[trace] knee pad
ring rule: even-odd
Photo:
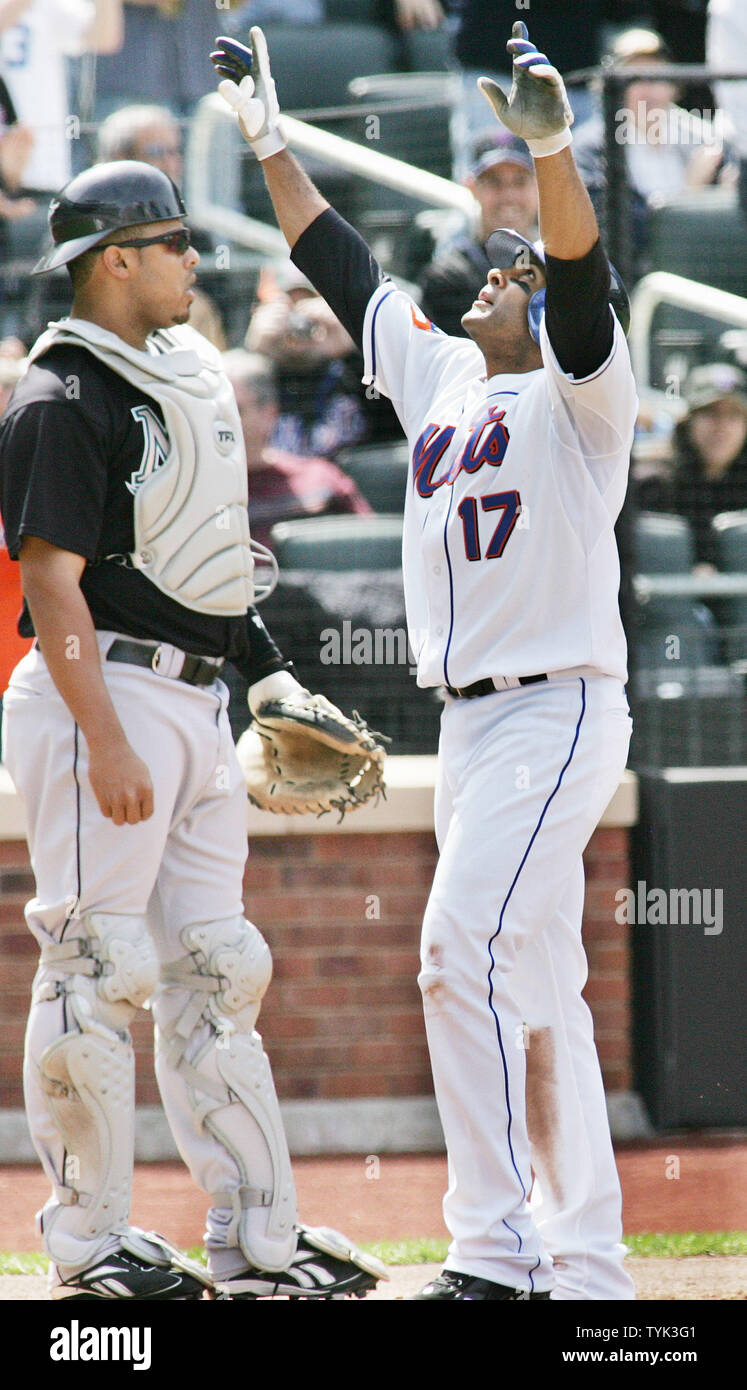
[[[226,1244],[239,1246],[249,1263],[275,1271],[286,1267],[295,1250],[296,1199],[289,1154],[269,1062],[254,1026],[272,973],[270,951],[257,928],[242,917],[187,927],[180,935],[189,955],[162,970],[162,987],[154,1002],[158,1031],[157,1044],[160,1064],[175,1073],[184,1087],[193,1122],[198,1131],[207,1132],[233,1160],[240,1182],[229,1190],[210,1192],[215,1206],[232,1213]],[[256,1149],[256,1130],[264,1142],[265,1170],[273,1175],[262,1187],[247,1167],[247,1155]],[[163,992],[177,989],[190,992],[180,1015],[170,1019],[163,1005]],[[254,1208],[268,1209],[264,1223],[251,1218]]]
[[[221,1031],[251,1033],[258,1018],[262,1001],[272,977],[272,959],[268,946],[256,926],[242,918],[222,922],[201,924],[185,929],[181,936],[195,966],[198,977],[209,981],[206,998],[209,1016],[221,1026]]]
[[[59,943],[46,943],[41,950],[42,977],[35,999],[50,999],[62,994],[80,994],[88,1001],[92,1017],[100,1015],[101,1021],[116,1029],[126,1028],[137,1008],[145,1005],[156,987],[159,973],[157,956],[143,916],[91,913],[79,918],[81,932]]]

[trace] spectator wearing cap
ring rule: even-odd
[[[278,522],[330,514],[371,514],[372,509],[355,485],[335,464],[321,457],[300,456],[269,446],[279,418],[279,392],[273,365],[260,354],[237,349],[223,354],[223,364],[236,394],[247,459],[250,527],[253,538],[271,548],[270,529]]]
[[[655,76],[632,77],[622,90],[614,138],[624,149],[631,208],[632,241],[637,253],[634,269],[637,277],[649,269],[646,257],[649,206],[657,200],[736,177],[731,151],[725,146],[718,125],[677,105],[678,86],[668,78]],[[574,140],[574,158],[599,216],[603,223],[606,187],[604,122],[599,112],[586,123]],[[606,65],[615,72],[637,67],[665,66],[673,61],[671,52],[660,35],[651,30],[636,28],[619,33],[606,57]]]
[[[260,279],[257,303],[249,320],[244,347],[268,357],[274,366],[281,407],[272,439],[273,445],[287,453],[331,459],[342,449],[362,442],[370,434],[360,381],[362,370],[351,336],[307,279],[289,261],[270,265]]]
[[[718,513],[747,509],[747,374],[729,363],[715,363],[695,368],[687,381],[685,393],[686,412],[674,428],[670,457],[649,477],[633,474],[635,500],[641,509],[671,512],[684,516],[690,523],[695,543],[696,567],[700,573],[715,569],[716,561],[711,521]]]
[[[533,241],[537,238],[538,198],[532,158],[524,141],[506,131],[480,138],[474,147],[470,172],[464,182],[474,195],[476,206],[476,222],[472,231],[457,234],[439,250],[422,273],[420,283],[420,304],[427,317],[449,336],[466,337],[460,320],[486,282],[490,263],[484,245],[491,232],[500,227],[509,227]]]

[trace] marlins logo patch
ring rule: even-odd
[[[165,463],[170,449],[169,438],[163,426],[151,408],[146,405],[132,407],[131,413],[134,419],[141,425],[144,435],[144,446],[140,464],[137,470],[131,474],[130,480],[125,486],[134,495],[146,480]]]

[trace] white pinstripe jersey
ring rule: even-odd
[[[614,528],[625,495],[637,400],[626,339],[617,321],[611,355],[595,374],[577,382],[559,369],[543,323],[541,333],[542,368],[522,374],[502,374],[486,379],[484,356],[472,341],[447,337],[433,326],[407,295],[387,282],[378,287],[368,304],[364,328],[365,380],[391,399],[409,441],[411,459],[405,506],[403,561],[409,639],[417,660],[419,686],[465,686],[490,676],[523,676],[587,665],[626,681],[626,645],[618,605],[620,571]]]

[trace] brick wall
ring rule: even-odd
[[[394,833],[333,834],[254,837],[245,876],[246,913],[262,928],[274,956],[274,977],[259,1021],[281,1099],[427,1096],[432,1090],[417,982],[419,926],[435,862],[435,844],[431,832],[411,831]],[[586,853],[587,895],[584,934],[591,971],[585,994],[593,1011],[601,1061],[608,1091],[630,1087],[630,1057],[627,929],[614,923],[615,891],[629,882],[626,829],[599,828]],[[0,850],[0,1107],[20,1107],[22,1042],[29,989],[36,963],[36,948],[23,920],[23,904],[34,890],[25,842],[3,841]],[[133,1030],[138,1056],[138,1101],[143,1104],[158,1103],[150,1052],[150,1020],[141,1014]]]

